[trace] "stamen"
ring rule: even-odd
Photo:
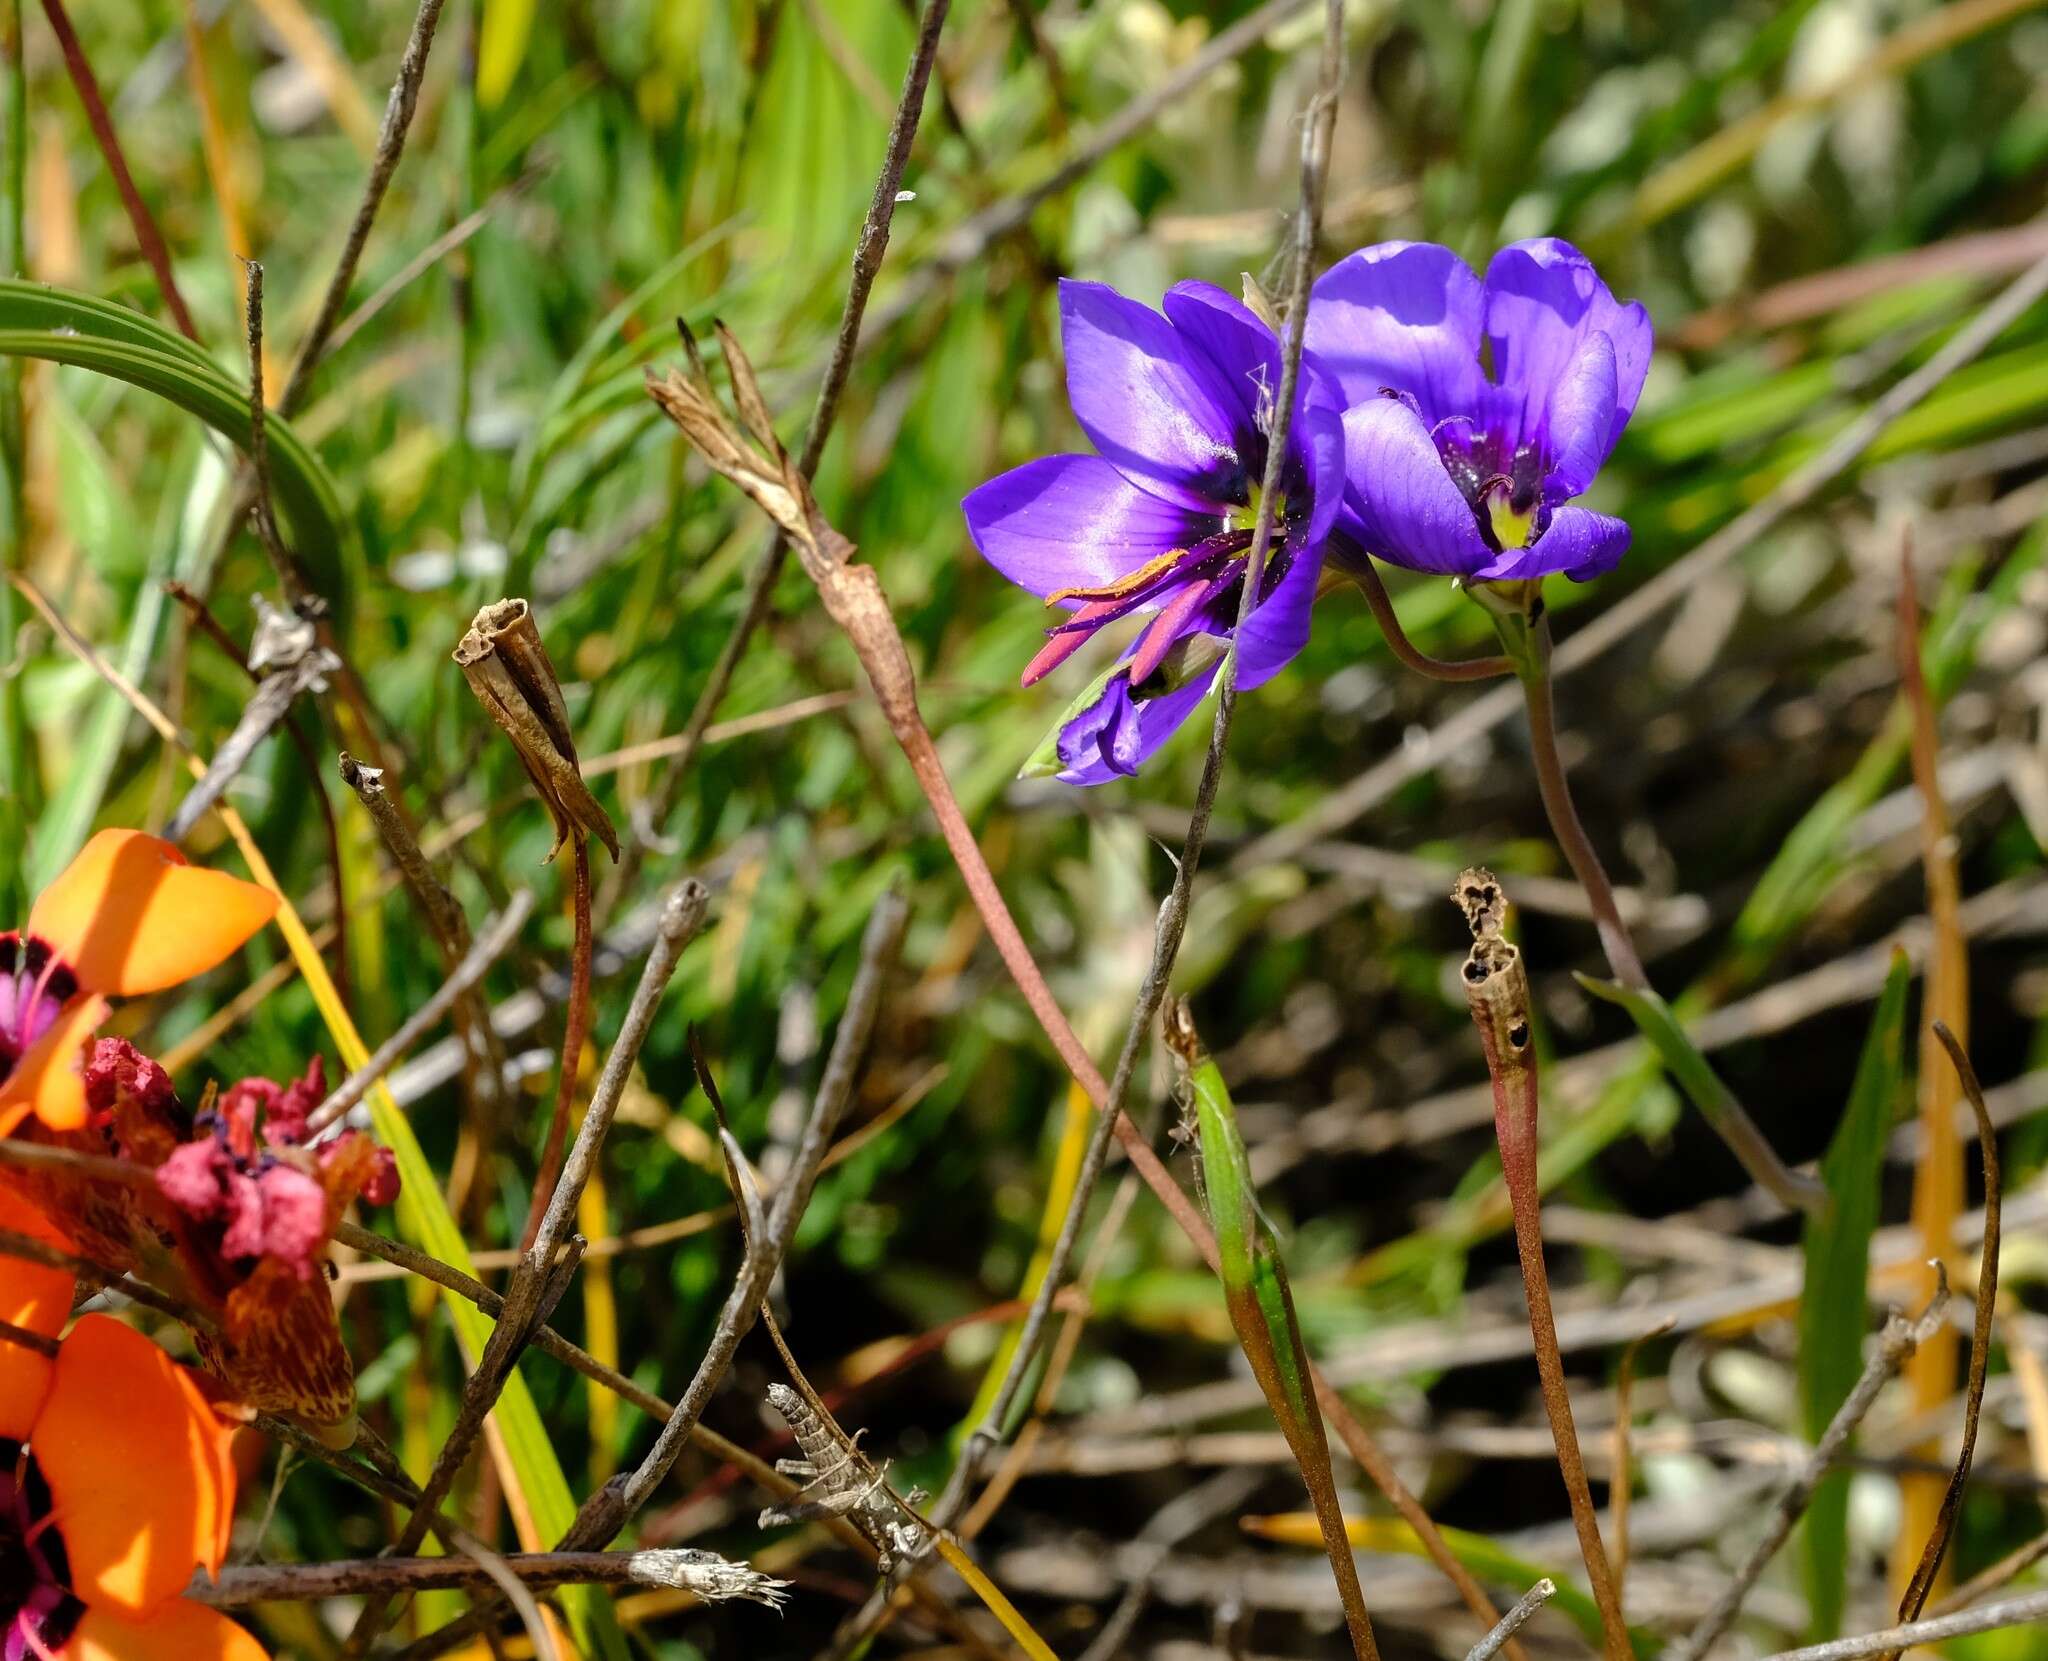
[[[1178,638],[1187,620],[1222,584],[1220,580],[1192,582],[1174,596],[1147,627],[1129,671],[1131,683],[1135,688],[1150,678]]]
[[[1057,590],[1045,598],[1048,605],[1058,604],[1068,600],[1111,600],[1123,598],[1168,572],[1192,551],[1185,547],[1170,550],[1109,584],[1094,588],[1080,587]]]

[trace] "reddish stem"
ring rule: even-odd
[[[131,175],[98,82],[61,0],[42,0],[43,8],[102,155],[115,182],[141,250],[154,275],[158,288],[180,331],[196,343],[198,334],[173,274],[167,246]]]
[[[1493,1088],[1496,1130],[1510,1202],[1542,1395],[1589,1583],[1601,1617],[1607,1661],[1633,1661],[1633,1653],[1610,1564],[1602,1539],[1578,1440],[1552,1311],[1541,1227],[1537,1150],[1538,1086],[1536,1062],[1525,1035],[1514,1053],[1504,1049],[1494,1022],[1477,1019]]]
[[[564,1159],[569,1122],[580,1071],[581,1056],[589,1035],[591,962],[593,953],[590,867],[587,838],[579,832],[571,837],[574,853],[574,934],[569,995],[556,1099],[520,1245],[521,1252],[530,1250],[555,1190]]]

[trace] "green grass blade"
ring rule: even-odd
[[[88,369],[146,390],[197,416],[243,450],[249,446],[251,427],[246,390],[190,343],[134,313],[67,291],[18,282],[0,282],[0,357],[41,359]],[[272,415],[265,425],[273,494],[294,535],[294,545],[324,585],[337,576],[349,528],[334,485],[322,464],[284,421]]]
[[[1833,1203],[1825,1215],[1807,1220],[1803,1242],[1806,1269],[1799,1311],[1799,1394],[1804,1435],[1816,1442],[1857,1382],[1867,1324],[1868,1247],[1875,1226],[1885,1145],[1902,1087],[1904,1014],[1912,967],[1903,952],[1896,952],[1863,1048],[1845,1111],[1820,1168]],[[1846,1589],[1848,1474],[1839,1471],[1825,1479],[1813,1497],[1803,1526],[1801,1553],[1814,1642],[1832,1637],[1839,1627]]]

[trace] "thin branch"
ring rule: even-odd
[[[413,1553],[425,1538],[433,1517],[467,1459],[489,1413],[534,1329],[544,1323],[567,1289],[580,1262],[583,1242],[577,1236],[566,1242],[560,1258],[521,1304],[510,1295],[464,1388],[454,1421],[391,1552],[398,1557]],[[389,1598],[374,1597],[366,1601],[343,1647],[343,1656],[362,1655],[388,1617]],[[516,1280],[511,1293],[521,1290]]]
[[[566,1236],[665,992],[685,949],[701,930],[711,897],[706,885],[693,878],[677,883],[664,901],[654,941],[620,1031],[609,1052],[576,1137],[530,1251],[544,1251],[543,1242]]]
[[[338,353],[406,288],[439,261],[461,247],[477,234],[487,223],[502,197],[493,197],[428,244],[333,329],[324,354],[329,357]]]
[[[248,457],[255,496],[251,513],[260,541],[290,604],[297,608],[306,597],[302,589],[297,566],[285,553],[275,517],[268,456],[267,411],[264,380],[264,266],[253,259],[245,261],[245,333],[249,364],[249,411],[251,428]]]
[[[65,1251],[39,1239],[11,1230],[0,1229],[0,1255],[18,1258],[70,1273],[94,1286],[110,1291],[200,1330],[211,1330],[213,1324],[207,1316],[183,1301],[76,1254]],[[30,1145],[9,1139],[0,1142],[0,1152]]]
[[[334,916],[333,935],[333,976],[344,1003],[351,1003],[347,934],[347,910],[338,823],[334,805],[320,776],[320,764],[313,740],[300,720],[289,716],[281,723],[301,760],[322,819]],[[254,679],[247,655],[211,611],[204,597],[174,578],[164,583],[165,592],[185,610],[189,625],[198,629],[242,672]]]
[[[384,784],[382,769],[365,765],[345,751],[339,757],[339,774],[365,807],[436,942],[446,970],[452,974],[469,955],[472,942],[467,919],[451,893],[435,876],[403,812]],[[504,1044],[481,997],[466,992],[454,1003],[453,1014],[457,1042],[469,1063],[455,1070],[469,1104],[476,1136],[487,1141],[494,1135],[505,1090],[506,1058]]]
[[[493,1583],[480,1564],[464,1558],[379,1557],[308,1564],[245,1564],[224,1566],[212,1579],[198,1571],[182,1595],[196,1602],[219,1608],[240,1608],[265,1602],[310,1600],[371,1593],[410,1593],[440,1589],[473,1589]],[[569,1584],[652,1587],[686,1591],[708,1603],[741,1599],[780,1609],[789,1582],[773,1579],[710,1552],[683,1548],[627,1551],[500,1554],[498,1561],[528,1587],[545,1588]]]
[[[1632,1409],[1636,1359],[1643,1345],[1670,1332],[1675,1324],[1668,1316],[1623,1346],[1617,1365],[1614,1401],[1613,1464],[1608,1488],[1611,1519],[1609,1550],[1617,1599],[1625,1602],[1625,1587],[1630,1551],[1629,1526],[1633,1484],[1632,1435]]]
[[[1941,1617],[1910,1622],[1871,1633],[1781,1652],[1767,1657],[1763,1661],[1859,1661],[1863,1657],[1893,1654],[1908,1646],[1930,1644],[1951,1638],[2048,1620],[2048,1590]]]
[[[802,445],[799,465],[806,478],[814,474],[831,433],[850,373],[871,291],[885,255],[903,177],[916,133],[950,0],[927,0],[918,36],[903,83],[876,184],[855,247],[852,276],[835,339]],[[675,807],[684,777],[753,634],[764,618],[788,551],[788,538],[778,529],[749,577],[739,614],[689,715],[676,753],[655,792],[645,820],[658,834]],[[634,836],[608,879],[599,909],[608,916],[619,895],[627,891],[645,853],[641,838]]]
[[[2034,263],[1916,369],[1875,400],[1835,438],[1752,507],[1573,634],[1557,651],[1554,670],[1561,675],[1576,670],[1621,642],[1638,639],[1655,618],[1817,496],[1864,453],[1886,428],[1983,352],[2048,292],[2048,258]],[[1381,761],[1289,822],[1240,846],[1230,862],[1233,873],[1259,869],[1295,858],[1301,850],[1339,831],[1387,799],[1407,781],[1429,771],[1512,716],[1522,703],[1518,687],[1500,687],[1469,703],[1429,732],[1423,742],[1396,747]]]
[[[58,1355],[60,1346],[57,1340],[46,1335],[21,1326],[11,1321],[0,1320],[0,1342],[29,1350],[48,1359],[54,1359]]]
[[[680,1454],[698,1417],[757,1315],[761,1301],[787,1251],[809,1199],[832,1130],[845,1110],[879,1009],[881,984],[899,948],[908,908],[900,891],[890,888],[878,900],[861,941],[862,962],[795,1157],[775,1197],[760,1237],[750,1239],[742,1270],[721,1309],[716,1332],[679,1404],[639,1466],[586,1503],[563,1546],[585,1547],[605,1543],[647,1501]],[[716,1090],[707,1069],[700,1080],[717,1106]]]
[[[1537,1581],[1530,1589],[1468,1653],[1465,1661],[1490,1661],[1514,1636],[1519,1630],[1556,1592],[1556,1584],[1547,1577]]]
[[[1911,1322],[1895,1313],[1888,1317],[1879,1342],[1857,1382],[1794,1479],[1779,1498],[1764,1532],[1747,1554],[1732,1579],[1689,1633],[1666,1651],[1667,1661],[1697,1661],[1732,1625],[1748,1595],[1808,1507],[1817,1488],[1840,1458],[1879,1394],[1919,1346],[1942,1330],[1948,1297],[1945,1276],[1921,1317]]]
[[[134,181],[97,80],[61,0],[42,0],[43,8],[98,147],[117,188],[139,247],[153,274],[160,293],[180,332],[196,343],[199,337],[177,283],[163,235]]]
[[[512,944],[532,912],[533,896],[528,889],[515,890],[502,913],[490,923],[452,975],[353,1073],[340,1083],[307,1119],[308,1136],[321,1131],[347,1113],[485,974]]]
[[[258,650],[253,650],[248,664],[260,677],[234,728],[217,748],[202,777],[188,791],[165,826],[164,836],[175,843],[184,840],[236,779],[263,741],[288,719],[299,695],[322,691],[341,664],[335,653],[316,643],[312,625],[269,608],[259,597]],[[266,635],[288,644],[264,659],[259,649]]]
[[[288,416],[299,408],[339,319],[364,248],[391,179],[402,157],[444,0],[421,0],[386,106],[370,171],[338,260],[312,324],[301,341],[277,404],[280,412]]]

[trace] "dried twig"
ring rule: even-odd
[[[345,1004],[351,1002],[346,920],[347,912],[338,823],[333,803],[321,779],[320,761],[313,740],[300,720],[289,715],[280,723],[299,755],[320,813],[325,837],[333,912],[333,976]],[[240,670],[254,679],[248,656],[213,614],[204,597],[176,579],[165,583],[165,592],[182,606],[191,626],[198,628]]]
[[[351,287],[365,245],[391,179],[402,157],[444,0],[421,0],[384,112],[371,167],[338,260],[313,321],[299,345],[276,407],[286,416],[296,411],[310,386],[312,375],[325,353]]]
[[[884,159],[855,248],[853,273],[834,343],[801,448],[799,466],[806,479],[815,472],[833,427],[851,368],[873,284],[885,255],[901,183],[920,121],[927,87],[951,0],[928,0],[888,136]],[[672,812],[685,775],[752,636],[764,618],[788,550],[787,535],[778,529],[749,577],[741,609],[685,725],[678,748],[653,795],[645,821],[658,833]],[[609,879],[599,909],[607,915],[633,878],[644,852],[640,838],[633,838]]]
[[[151,1308],[196,1329],[209,1330],[213,1324],[207,1315],[181,1300],[79,1255],[65,1251],[42,1240],[12,1230],[0,1229],[0,1255],[18,1258],[71,1273],[86,1282]],[[0,1152],[32,1145],[10,1139],[0,1142]]]
[[[353,1073],[341,1082],[307,1119],[307,1134],[318,1133],[346,1113],[477,983],[517,937],[531,913],[534,898],[528,889],[515,890],[502,913],[491,922],[452,975]]]
[[[235,1608],[273,1601],[300,1601],[373,1593],[409,1593],[446,1588],[471,1589],[492,1583],[480,1564],[464,1558],[377,1557],[308,1564],[244,1564],[224,1566],[213,1578],[197,1573],[183,1595],[216,1608]],[[669,1548],[582,1553],[505,1553],[498,1560],[525,1585],[542,1588],[578,1583],[663,1588],[688,1592],[707,1602],[745,1600],[780,1610],[789,1584],[707,1551]]]
[[[247,667],[260,677],[234,728],[216,750],[202,778],[192,786],[167,822],[164,833],[168,840],[183,841],[239,775],[263,740],[288,721],[293,704],[301,694],[321,692],[341,665],[337,655],[317,643],[313,626],[292,614],[278,612],[259,597],[255,601],[259,620]]]
[[[270,477],[264,371],[264,267],[253,259],[245,261],[245,332],[249,366],[249,410],[251,429],[247,455],[255,495],[251,515],[261,542],[289,602],[296,607],[306,598],[300,589],[298,568],[285,552],[276,522]]]
[[[1487,1661],[1508,1644],[1515,1634],[1556,1592],[1555,1582],[1547,1578],[1537,1581],[1530,1589],[1468,1653],[1465,1661]]]
[[[452,895],[433,873],[405,815],[387,789],[382,769],[364,765],[344,750],[339,757],[339,774],[365,807],[438,946],[445,970],[452,975],[469,956],[472,943],[467,919]],[[487,1142],[495,1133],[505,1092],[506,1058],[504,1046],[482,997],[467,989],[456,1000],[452,1012],[456,1040],[468,1063],[454,1070],[470,1106],[476,1137]]]
[[[1808,1506],[1820,1484],[1844,1452],[1877,1397],[1918,1347],[1943,1329],[1948,1298],[1945,1276],[1938,1276],[1937,1290],[1922,1314],[1912,1322],[1895,1313],[1888,1317],[1878,1345],[1859,1379],[1801,1469],[1779,1499],[1764,1532],[1745,1557],[1734,1576],[1693,1628],[1666,1651],[1668,1661],[1696,1661],[1729,1629],[1747,1597]]]
[[[1896,1654],[1909,1645],[1930,1644],[1951,1638],[2048,1620],[2048,1592],[2039,1592],[1941,1617],[1910,1622],[1875,1632],[1782,1652],[1766,1657],[1764,1661],[1859,1661],[1863,1657]]]
[[[490,1338],[468,1382],[457,1419],[423,1488],[428,1507],[447,1491],[521,1351],[543,1325],[579,1265],[584,1243],[568,1233],[568,1225],[661,999],[682,952],[702,923],[709,895],[698,883],[685,881],[666,900],[656,940],[622,1029],[612,1048],[576,1145],[572,1179],[568,1169],[508,1287]],[[374,1599],[366,1604],[349,1641],[360,1649],[380,1626],[389,1604]],[[416,1509],[392,1550],[399,1556],[413,1551],[422,1537],[424,1509]]]

